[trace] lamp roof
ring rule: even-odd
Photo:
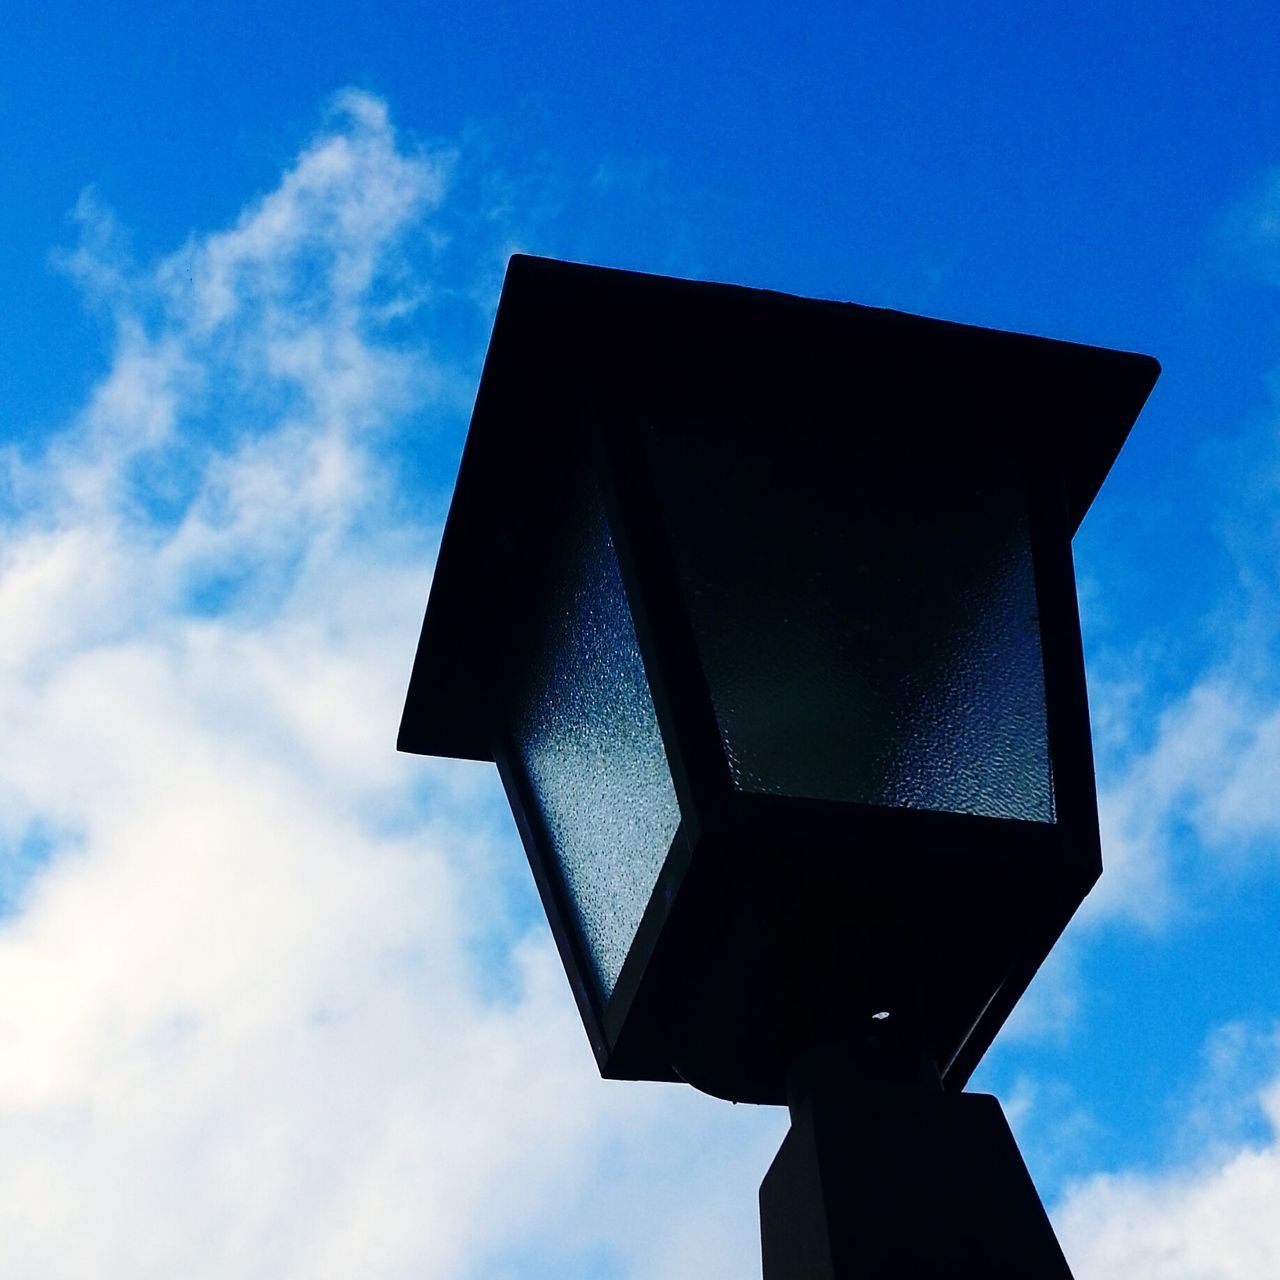
[[[857,432],[860,420],[910,423],[927,449],[930,437],[990,450],[998,440],[1015,441],[1020,454],[1061,469],[1071,531],[1079,526],[1155,383],[1160,367],[1152,357],[915,316],[897,311],[515,255],[510,259],[439,556],[397,742],[405,752],[489,760],[488,692],[524,620],[512,613],[513,585],[528,573],[582,443],[581,430],[608,431],[653,412],[777,424],[784,434],[802,419],[810,431]]]

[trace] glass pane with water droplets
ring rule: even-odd
[[[513,733],[517,754],[539,812],[602,1002],[612,993],[677,828],[680,814],[615,552],[599,496],[588,487],[548,564],[549,578],[530,628],[531,658],[517,693]]]
[[[647,445],[652,470],[734,784],[742,791],[1049,822],[1054,816],[1041,643],[1025,489],[1016,465],[998,458],[968,459],[959,448],[942,455],[884,438],[862,442],[803,430],[717,434],[657,429]]]

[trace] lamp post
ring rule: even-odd
[[[933,1274],[920,1217],[946,1223],[942,1260],[961,1252],[995,1276],[1068,1274],[996,1103],[960,1090],[1102,867],[1070,541],[1159,373],[1151,358],[836,303],[515,256],[509,266],[408,690],[398,746],[409,752],[496,761],[601,1073],[612,1078],[685,1081],[724,1099],[790,1105],[794,1125],[761,1191],[766,1278]]]

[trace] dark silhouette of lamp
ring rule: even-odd
[[[731,1100],[792,1105],[793,1131],[765,1185],[765,1264],[770,1277],[869,1274],[864,1222],[841,1204],[871,1204],[888,1274],[907,1275],[921,1245],[891,1241],[893,1214],[953,1213],[953,1233],[982,1218],[966,1248],[986,1265],[1061,1267],[1046,1219],[1020,1244],[1018,1223],[1043,1213],[994,1103],[959,1091],[1101,869],[1088,716],[1070,542],[1159,373],[1151,358],[838,303],[515,256],[507,273],[404,710],[401,750],[497,762],[601,1072],[611,1078],[681,1080]],[[979,1194],[1009,1211],[959,1211]],[[820,1216],[800,1230],[801,1203]]]

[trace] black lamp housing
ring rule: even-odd
[[[404,709],[400,750],[497,762],[602,1075],[677,1081],[738,1101],[785,1102],[787,1070],[813,1042],[877,1020],[908,1029],[953,1091],[961,1088],[1101,869],[1088,714],[1070,542],[1160,372],[1152,358],[870,308],[515,256],[508,269]]]

